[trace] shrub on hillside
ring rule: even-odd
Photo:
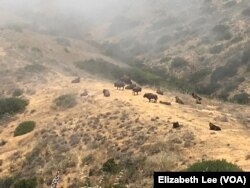
[[[57,107],[65,109],[67,108],[71,108],[75,106],[77,104],[75,95],[69,94],[65,94],[67,95],[62,95],[58,97],[55,100],[54,98],[54,103]]]
[[[186,169],[186,171],[191,172],[238,172],[242,171],[242,169],[236,165],[228,162],[225,160],[211,160],[207,161],[199,162],[193,164]]]
[[[188,66],[188,62],[184,59],[180,57],[177,57],[173,59],[171,63],[171,67],[174,68],[182,68],[186,66]]]
[[[231,34],[229,26],[225,25],[220,24],[222,25],[217,25],[213,28],[212,32],[213,30],[213,33],[215,36],[217,40],[230,40],[232,38],[232,34]]]
[[[116,164],[113,158],[108,160],[103,164],[102,169],[105,173],[106,172],[110,173],[115,174],[119,172],[119,168],[118,164]]]
[[[11,115],[22,112],[24,111],[26,106],[28,105],[28,101],[23,99],[13,98],[4,98],[0,99],[0,118],[4,116],[6,114],[11,114]]]
[[[242,93],[240,94],[233,95],[235,96],[232,98],[232,101],[240,104],[250,104],[250,95],[246,93]]]
[[[0,187],[3,188],[11,188],[11,187],[13,184],[15,180],[13,180],[15,179],[10,177],[6,177],[4,178],[0,178]]]
[[[23,94],[23,90],[21,89],[15,89],[12,94],[13,97],[18,97],[22,95]]]
[[[36,188],[38,186],[37,179],[35,178],[31,178],[29,179],[23,179],[18,181],[14,184],[14,188]]]
[[[21,123],[20,123],[17,128],[16,128],[14,132],[14,136],[18,136],[26,134],[34,130],[34,129],[36,125],[37,124],[33,121],[26,121]]]

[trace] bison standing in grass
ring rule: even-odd
[[[145,93],[143,97],[148,99],[149,101],[150,103],[152,99],[153,100],[155,101],[153,102],[157,102],[158,98],[159,97],[155,94],[151,93],[146,93],[146,95]]]
[[[110,93],[109,90],[105,89],[103,89],[103,95],[106,97],[110,97]]]
[[[159,87],[156,92],[156,93],[160,95],[164,95],[164,93]]]
[[[114,84],[114,86],[118,89],[122,89],[123,91],[125,87],[125,83],[121,81],[116,81]]]
[[[142,88],[137,86],[133,88],[133,92],[134,96],[136,93],[138,96],[138,93],[142,91]]]

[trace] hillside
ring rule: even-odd
[[[250,77],[249,34],[250,2],[246,0],[175,0],[158,0],[154,2],[150,0],[126,1],[109,0],[105,3],[96,4],[97,0],[74,1],[58,0],[49,3],[48,0],[22,1],[9,0],[0,2],[0,159],[0,187],[6,188],[19,187],[25,181],[39,188],[49,187],[58,170],[60,175],[59,187],[64,188],[93,187],[100,186],[104,188],[143,187],[148,188],[152,187],[152,172],[157,171],[183,171],[192,164],[201,161],[224,159],[237,165],[245,171],[250,171],[249,129],[250,125]],[[129,76],[143,91],[134,96],[131,90],[117,90],[113,83],[125,75]],[[159,95],[156,104],[143,97],[145,93],[155,93],[158,88],[164,91],[164,95]],[[202,96],[201,105],[191,96],[192,91]],[[209,130],[209,122],[219,126],[221,131]],[[103,97],[103,89],[110,90],[110,97]],[[183,101],[183,105],[176,102],[176,95]],[[178,129],[172,126],[177,122],[181,125]],[[160,101],[172,103],[164,106]]]

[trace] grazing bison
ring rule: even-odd
[[[171,105],[171,103],[169,102],[160,101],[161,104],[167,105]]]
[[[124,83],[130,85],[132,84],[132,82],[130,78],[128,76],[124,75],[120,80]]]
[[[217,126],[210,122],[209,125],[210,130],[219,131],[221,131],[221,128],[218,126]]]
[[[193,98],[198,100],[201,101],[203,99],[201,97],[194,93],[191,94]]]
[[[176,103],[183,104],[185,103],[177,96],[174,98],[176,99]]]
[[[120,81],[118,81],[114,83],[114,86],[118,89],[122,89],[123,91],[125,86],[124,82]]]
[[[139,95],[137,94],[142,91],[142,88],[141,88],[137,86],[133,88],[133,92],[134,96],[135,94]]]
[[[182,126],[178,123],[180,122],[174,122],[173,124],[173,128],[176,129],[181,127]]]
[[[125,87],[125,89],[129,90],[133,90],[134,87],[135,89],[136,85],[137,84],[131,84]]]
[[[154,102],[157,102],[158,98],[158,96],[156,94],[150,93],[146,93],[146,95],[145,93],[143,97],[148,99],[149,101],[150,103],[153,98]]]
[[[80,77],[77,78],[71,81],[73,82],[70,83],[80,83]]]
[[[103,89],[103,94],[105,97],[109,97],[110,95],[110,94],[109,90],[105,89]]]
[[[164,95],[164,93],[159,87],[156,92],[156,93],[160,95]]]
[[[201,100],[196,99],[196,104],[201,104]]]

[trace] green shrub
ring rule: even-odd
[[[233,95],[235,96],[232,98],[232,101],[240,104],[250,104],[250,95],[246,93],[242,93],[240,94]]]
[[[118,164],[116,164],[113,158],[108,160],[103,164],[102,170],[105,172],[106,172],[110,173],[115,174],[119,172],[119,168]]]
[[[69,94],[65,94],[67,95],[62,95],[58,97],[54,100],[55,105],[60,108],[66,109],[67,108],[71,108],[75,106],[77,104],[75,95]]]
[[[13,97],[18,97],[22,95],[23,94],[23,90],[21,89],[15,89],[12,94]]]
[[[180,57],[177,57],[173,59],[171,63],[171,67],[174,68],[181,68],[187,66],[188,66],[188,62],[184,59]]]
[[[4,116],[5,114],[9,114],[14,115],[14,114],[19,113],[24,111],[26,106],[28,105],[28,101],[23,99],[13,98],[3,98],[1,99],[0,100],[0,118]]]
[[[17,128],[16,128],[14,132],[14,136],[18,136],[26,134],[34,130],[34,129],[36,125],[37,124],[33,121],[26,121],[21,123],[20,123]]]
[[[219,67],[216,69],[214,71],[211,76],[211,82],[217,82],[222,80],[228,77],[232,77],[236,75],[238,70],[239,64],[238,66],[239,62],[235,61],[229,61],[227,64],[221,67]]]
[[[236,165],[228,162],[225,160],[211,160],[207,161],[199,162],[193,164],[186,169],[186,171],[191,172],[238,172],[242,171],[242,169]]]
[[[14,178],[8,177],[4,178],[0,178],[0,187],[3,188],[11,188],[11,186],[12,186],[14,182]]]
[[[14,188],[36,188],[38,186],[37,179],[35,178],[32,178],[28,179],[24,179],[17,181],[18,182],[14,184]]]
[[[229,26],[225,25],[216,25],[213,29],[213,35],[214,33],[217,40],[230,40],[232,38],[232,34],[231,34]]]

